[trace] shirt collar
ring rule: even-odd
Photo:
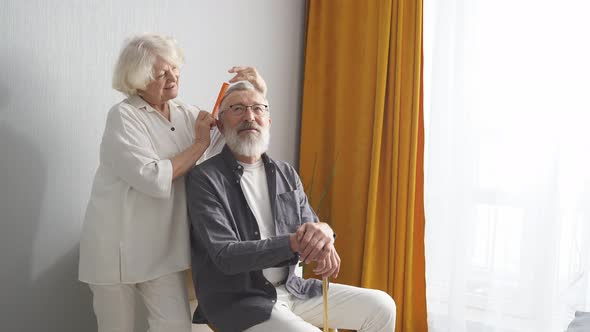
[[[233,153],[230,149],[227,144],[223,148],[221,155],[225,163],[232,171],[237,177],[239,179],[243,173],[243,167],[237,161]],[[266,168],[271,165],[274,164],[273,160],[264,152],[261,157],[261,158]]]
[[[153,112],[156,111],[153,107],[138,95],[133,95],[128,97],[127,102],[131,105],[138,109],[143,109],[149,112]],[[170,107],[171,106],[178,107],[179,105],[173,100],[169,100],[168,102]]]
[[[127,102],[132,106],[133,106],[138,109],[144,109],[148,111],[148,112],[152,112],[156,110],[152,107],[144,100],[138,95],[133,95],[128,97]]]

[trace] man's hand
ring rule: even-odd
[[[324,278],[328,277],[332,277],[337,278],[340,268],[341,260],[334,246],[331,244],[329,249],[329,253],[327,257],[323,260],[318,262],[316,267],[312,270],[316,275],[320,275]]]
[[[262,78],[254,67],[240,66],[234,66],[227,71],[230,73],[234,73],[236,74],[233,78],[229,80],[230,83],[234,83],[240,81],[247,81],[251,83],[263,96],[266,96],[267,88],[266,84],[263,78]]]
[[[325,223],[313,223],[306,223],[300,226],[295,233],[298,245],[298,251],[301,255],[300,259],[307,264],[312,261],[324,261],[330,252],[330,248],[333,248],[333,244],[334,240],[333,236],[333,232],[329,225]]]

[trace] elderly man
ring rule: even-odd
[[[319,331],[317,326],[323,326],[323,309],[321,281],[317,279],[304,280],[293,273],[300,258],[304,262],[316,261],[315,274],[325,277],[338,275],[340,259],[334,246],[335,235],[329,225],[320,222],[310,206],[296,171],[286,163],[271,159],[266,153],[269,144],[271,119],[267,101],[249,82],[239,82],[228,89],[221,103],[218,125],[227,142],[221,153],[191,170],[186,179],[191,235],[193,278],[199,303],[193,322],[208,322],[219,332],[248,331]],[[394,331],[396,311],[394,300],[385,292],[331,283],[328,295],[330,326],[361,331]]]

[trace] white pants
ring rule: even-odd
[[[135,317],[135,292],[139,292],[148,312],[149,332],[191,332],[191,321],[189,305],[185,282],[184,272],[177,272],[152,280],[135,284],[97,285],[89,284],[93,294],[93,305],[98,325],[98,332],[133,332]]]
[[[393,332],[395,328],[396,309],[394,301],[387,293],[381,291],[331,283],[329,288],[328,295],[328,319],[330,328],[334,328],[356,330],[360,332]],[[277,287],[277,302],[273,308],[270,319],[246,330],[246,332],[260,332],[273,331],[290,332],[319,331],[323,324],[323,297],[319,296],[308,300],[300,300],[289,294],[284,285]]]

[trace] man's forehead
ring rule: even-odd
[[[243,90],[239,91],[235,91],[225,98],[228,102],[232,102],[232,104],[235,102],[245,100],[243,101],[247,101],[251,100],[257,102],[261,102],[259,103],[265,102],[265,98],[258,92],[253,90]]]

